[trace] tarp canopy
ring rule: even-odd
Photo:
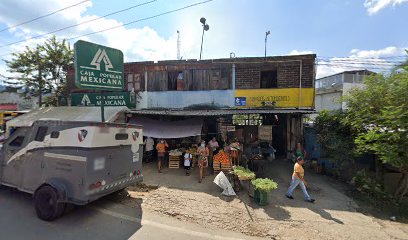
[[[143,131],[143,135],[146,136],[156,138],[180,138],[201,135],[201,131],[203,123],[203,119],[195,118],[190,119],[175,121],[164,121],[156,120],[138,116],[130,118],[129,123],[133,124],[142,125]]]
[[[46,120],[76,121],[86,121],[101,122],[101,107],[47,107],[34,110],[20,116],[16,117],[11,120],[7,122],[7,128],[14,127],[22,127],[31,126],[34,121],[43,119]],[[127,107],[105,107],[105,122],[113,122],[118,116],[118,114],[127,110]]]

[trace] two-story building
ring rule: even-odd
[[[232,58],[207,60],[185,60],[150,62],[133,62],[125,63],[126,85],[127,91],[134,92],[137,96],[136,108],[129,111],[128,116],[136,122],[147,127],[145,132],[156,137],[177,137],[197,133],[197,129],[191,129],[182,121],[189,121],[188,126],[200,126],[200,121],[203,125],[201,136],[207,140],[212,136],[216,136],[222,139],[235,137],[248,144],[261,140],[270,141],[277,151],[277,155],[289,156],[297,141],[302,141],[303,134],[302,114],[314,113],[315,54],[308,55],[265,57]]]

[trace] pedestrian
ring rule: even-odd
[[[304,170],[302,166],[304,160],[300,157],[297,158],[297,163],[295,163],[292,178],[291,184],[286,194],[286,197],[290,199],[294,199],[292,195],[295,188],[296,188],[299,184],[303,192],[305,201],[311,202],[312,204],[315,200],[308,194],[306,187],[307,183],[304,178]]]
[[[146,162],[151,162],[151,161],[153,157],[154,144],[154,140],[150,137],[147,137],[144,142],[145,148],[146,158]]]
[[[295,152],[296,160],[299,157],[303,158],[301,159],[306,159],[307,155],[307,153],[300,142],[298,142],[296,147]]]
[[[190,174],[190,169],[192,165],[192,153],[191,155],[190,151],[186,151],[186,153],[184,155],[184,168],[186,171],[186,175],[189,176]]]
[[[205,145],[205,141],[202,141],[200,147],[199,146],[197,150],[198,158],[199,172],[200,177],[198,182],[201,183],[203,178],[205,178],[206,170],[206,169],[208,166],[208,162],[209,150],[207,146]]]
[[[161,173],[162,166],[166,155],[166,147],[168,147],[168,146],[167,142],[163,139],[161,139],[159,143],[156,146],[156,148],[158,156],[158,172]]]
[[[219,145],[215,137],[213,137],[208,143],[210,151],[209,164],[210,167],[214,166],[213,165],[213,157],[216,153],[216,151],[219,147]]]

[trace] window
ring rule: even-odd
[[[263,121],[262,120],[262,116],[259,114],[244,114],[242,115],[233,115],[233,124],[236,125],[262,125]]]
[[[40,128],[39,126],[35,137],[35,141],[37,141],[42,142],[44,139],[46,135],[48,128],[49,127],[44,126],[40,126]]]
[[[115,140],[127,140],[128,138],[128,134],[124,133],[119,133],[115,135]]]
[[[141,79],[140,74],[128,74],[127,77],[127,90],[130,91],[137,91],[141,90]]]
[[[53,131],[52,133],[51,131],[51,136],[49,137],[54,138],[59,138],[59,133],[60,135],[59,131]]]
[[[18,147],[22,146],[25,137],[23,136],[17,136],[13,141],[9,143],[9,146]]]
[[[261,71],[261,81],[260,88],[276,88],[278,87],[277,80],[277,71],[275,70],[271,70],[269,71]]]

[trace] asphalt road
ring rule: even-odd
[[[116,203],[109,197],[97,201],[88,205],[74,208],[62,217],[52,222],[46,222],[39,219],[36,216],[31,195],[23,193],[11,188],[0,186],[0,239],[15,240],[45,240],[49,239],[56,240],[82,239],[93,240],[108,240],[112,239],[119,240],[131,239],[132,240],[147,239],[151,240],[166,239],[190,239],[199,240],[210,239],[227,240],[252,239],[247,236],[229,231],[208,229],[194,224],[178,221],[173,218],[161,216],[147,212],[143,212],[140,206],[140,202],[135,201],[135,206],[131,207]]]

